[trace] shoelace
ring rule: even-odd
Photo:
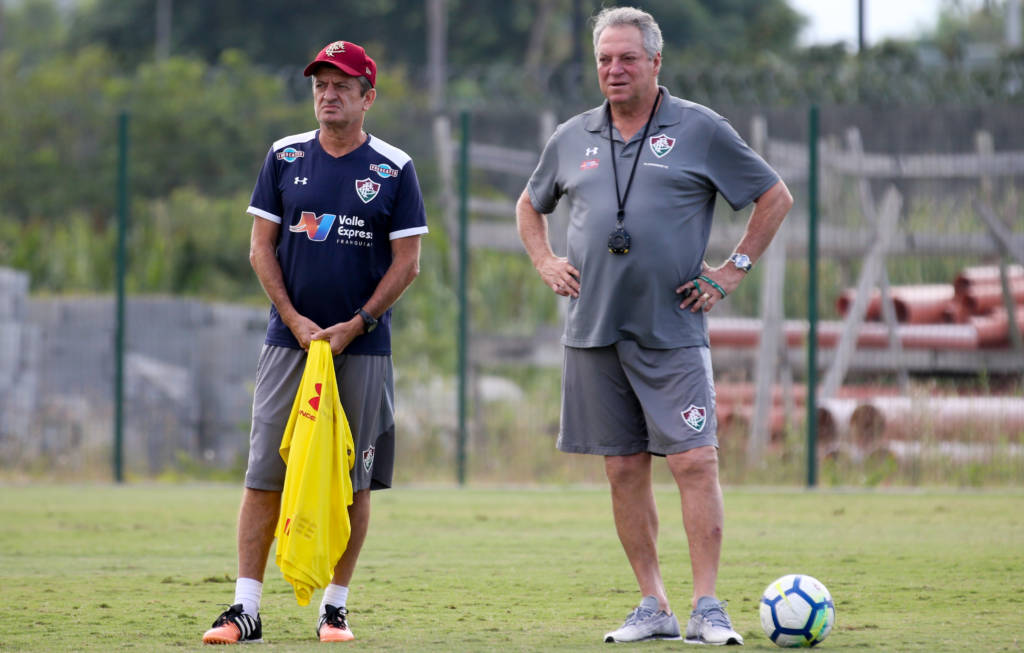
[[[651,609],[643,606],[637,606],[627,617],[623,625],[633,625],[647,618],[656,614],[656,610]]]
[[[720,602],[704,610],[702,617],[716,627],[721,627],[731,629],[731,623],[724,609],[727,604],[726,602]]]
[[[220,615],[214,623],[212,627],[216,627],[224,625],[228,623],[233,623],[235,618],[242,616],[243,612],[240,604],[229,606],[227,610]]]
[[[347,628],[346,617],[348,611],[344,608],[337,608],[328,604],[325,608],[325,623],[330,626],[343,629]]]

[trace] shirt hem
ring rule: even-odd
[[[427,226],[420,226],[396,231],[389,234],[389,240],[394,240],[428,233],[428,229]]]
[[[548,215],[552,213],[557,206],[557,201],[549,207],[545,207],[539,206],[540,203],[536,196],[536,192],[533,187],[532,183],[528,182],[527,191],[532,208],[539,213],[543,215]]]
[[[777,184],[782,178],[776,175],[776,177],[762,188],[743,200],[741,204],[735,205],[729,204],[735,211],[739,211],[748,206]]]
[[[246,212],[250,215],[262,218],[278,224],[284,223],[281,217],[269,212],[250,205]]]

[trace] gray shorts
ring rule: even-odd
[[[391,356],[378,355],[341,355],[333,357],[341,403],[349,423],[356,449],[356,461],[351,473],[354,491],[391,488],[395,453],[394,380]],[[286,466],[278,451],[300,382],[308,354],[302,350],[264,344],[260,354],[254,393],[250,448],[245,483],[246,488],[275,491],[283,491]]]
[[[632,341],[620,341],[611,346],[596,348],[565,347],[562,387],[561,426],[557,446],[563,452],[605,455],[629,455],[645,452],[661,456],[682,452],[702,446],[718,446],[714,386],[709,348],[705,347],[688,347],[672,349],[647,349]]]

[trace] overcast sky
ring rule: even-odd
[[[875,44],[888,37],[898,38],[912,37],[935,26],[943,0],[865,0],[866,28],[866,44]],[[857,0],[788,0],[790,5],[799,12],[809,17],[810,21],[801,34],[800,41],[801,45],[828,44],[843,40],[855,48],[857,43]]]

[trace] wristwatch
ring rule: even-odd
[[[378,320],[362,308],[360,308],[355,312],[364,320],[364,334],[368,334],[374,330],[378,324]]]
[[[728,261],[732,262],[737,268],[745,273],[749,272],[753,264],[749,257],[745,254],[739,253],[733,253],[728,259]]]

